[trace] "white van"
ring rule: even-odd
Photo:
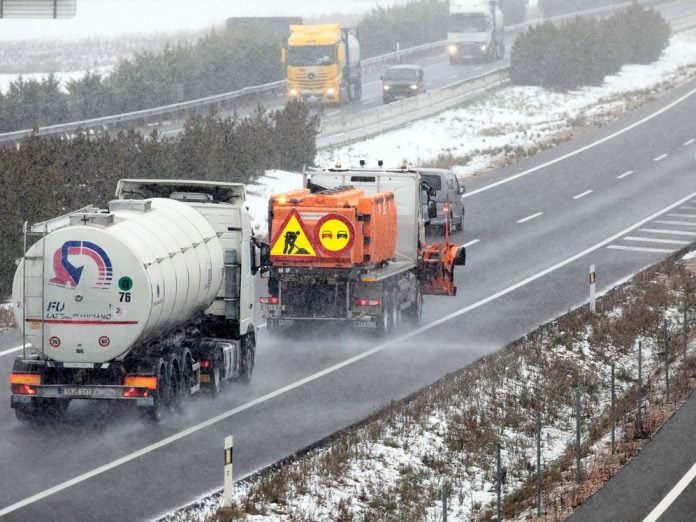
[[[449,219],[451,230],[463,230],[464,219],[465,211],[462,196],[465,192],[465,186],[460,184],[455,174],[451,171],[446,169],[430,168],[422,168],[417,170],[421,173],[422,180],[430,186],[436,193],[434,197],[437,208],[437,216],[430,220],[429,227],[444,227],[445,223],[444,207],[447,202],[450,214]]]

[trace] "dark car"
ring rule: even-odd
[[[425,91],[425,86],[424,73],[422,67],[418,65],[396,65],[387,69],[381,78],[383,83],[383,101],[385,104],[399,98],[403,98],[417,95]]]

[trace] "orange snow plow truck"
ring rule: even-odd
[[[424,227],[436,209],[432,190],[422,181],[418,170],[352,169],[336,169],[307,172],[304,188],[273,196],[269,202],[269,265],[268,295],[261,297],[269,330],[302,329],[303,324],[321,322],[346,323],[384,333],[393,331],[404,316],[416,323],[422,314],[423,295],[455,295],[454,266],[465,264],[465,248],[448,242],[425,244]]]

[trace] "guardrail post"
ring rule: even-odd
[[[223,507],[232,507],[233,483],[233,436],[226,437],[224,442],[225,452],[224,479],[223,502]]]

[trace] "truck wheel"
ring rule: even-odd
[[[382,312],[378,318],[377,323],[377,335],[382,336],[388,334],[391,330],[391,305],[389,296],[385,293],[383,295]]]
[[[401,320],[401,312],[400,305],[398,301],[398,292],[396,289],[392,292],[391,303],[391,331],[396,330]]]
[[[414,301],[411,305],[406,311],[406,315],[411,323],[416,324],[419,322],[422,316],[423,303],[423,299],[422,294],[419,287],[416,292],[416,297]]]
[[[249,384],[252,379],[255,360],[255,337],[253,332],[250,332],[242,337],[242,372],[239,381],[244,384]]]
[[[178,394],[176,398],[176,408],[179,412],[185,410],[190,400],[192,383],[193,379],[192,362],[190,356],[185,356],[183,364],[180,373],[180,383],[178,389]]]
[[[146,408],[145,413],[148,418],[153,421],[158,422],[162,419],[163,413],[168,407],[168,398],[169,386],[166,377],[166,371],[165,362],[160,359],[157,371],[157,388],[155,391],[154,405]]]

